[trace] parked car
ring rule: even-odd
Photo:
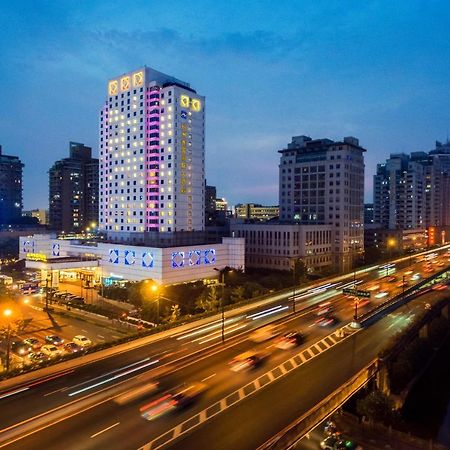
[[[35,338],[31,337],[23,340],[23,343],[28,346],[32,348],[30,349],[36,350],[40,348],[41,346],[41,344],[39,340]]]
[[[52,344],[46,344],[48,345],[44,345],[41,347],[41,351],[42,353],[50,358],[52,358],[56,357],[60,355],[60,349],[54,345]]]
[[[32,349],[31,346],[28,345],[21,341],[13,341],[11,344],[11,351],[19,356],[25,357]]]
[[[58,345],[62,345],[64,343],[64,339],[56,335],[48,335],[46,336],[45,337],[45,341],[50,344]]]
[[[79,353],[83,351],[83,347],[82,347],[74,342],[69,342],[65,344],[64,344],[63,348],[64,352],[68,354]]]
[[[88,347],[92,345],[92,341],[88,338],[86,336],[80,335],[76,335],[73,339],[72,341],[76,344],[83,348]]]
[[[36,364],[42,363],[48,360],[49,359],[47,355],[42,352],[38,351],[40,352],[32,352],[28,354],[28,358],[31,364],[32,363],[38,363]]]

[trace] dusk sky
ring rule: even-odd
[[[68,141],[84,142],[98,154],[98,113],[105,99],[107,79],[146,65],[186,81],[206,98],[206,173],[208,184],[217,185],[218,194],[233,204],[240,202],[278,203],[278,152],[295,135],[340,139],[344,136],[355,135],[366,150],[366,200],[372,199],[372,178],[376,165],[393,152],[429,151],[437,140],[445,141],[450,128],[450,2],[446,1],[242,1],[167,1],[137,0],[130,2],[94,1],[38,1],[2,2],[0,12],[0,143],[5,154],[18,155],[24,163],[24,208],[48,207],[48,170],[54,161],[68,156]]]

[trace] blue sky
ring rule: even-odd
[[[105,98],[107,79],[145,64],[189,82],[207,99],[206,112],[207,178],[230,203],[247,202],[278,203],[278,151],[296,134],[335,139],[353,134],[366,149],[366,199],[372,198],[372,178],[376,164],[393,152],[427,150],[432,148],[436,139],[445,140],[450,127],[450,41],[449,37],[450,1],[301,1],[287,0],[167,1],[137,0],[130,2],[71,0],[9,2],[4,0],[0,4],[0,138],[4,153],[19,155],[25,164],[24,199],[26,208],[47,207],[48,185],[47,171],[54,161],[67,156],[69,140],[83,142],[98,151],[98,112]]]

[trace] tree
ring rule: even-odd
[[[179,319],[181,315],[180,305],[172,305],[170,309],[170,315],[168,319],[169,323],[177,322]]]
[[[294,262],[294,266],[292,270],[293,271],[293,275],[295,278],[295,284],[299,284],[305,281],[306,281],[307,277],[308,270],[306,265],[302,259],[296,259]]]
[[[371,421],[380,422],[388,422],[391,420],[393,408],[393,403],[391,399],[381,391],[376,390],[370,393],[365,397],[357,401],[356,409],[358,414],[365,417]]]
[[[209,289],[204,291],[197,299],[196,303],[196,307],[201,310],[205,312],[209,312],[217,310],[220,303],[220,298],[218,290],[218,287],[213,285],[209,287]]]
[[[233,288],[230,295],[232,304],[233,303],[236,303],[243,300],[245,296],[245,290],[243,286],[238,286],[234,288]]]

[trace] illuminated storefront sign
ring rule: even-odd
[[[26,257],[27,260],[32,261],[36,261],[45,262],[47,261],[47,257],[45,254],[35,253],[28,253]]]
[[[192,266],[196,266],[214,264],[216,261],[216,249],[207,249],[205,250],[194,250],[187,252],[172,252],[171,261],[171,268],[180,268],[186,265]]]

